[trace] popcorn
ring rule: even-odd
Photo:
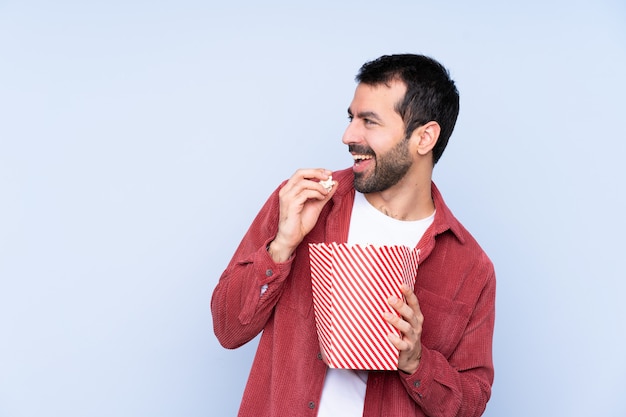
[[[333,184],[333,179],[331,174],[326,181],[320,181],[320,185],[322,185],[328,192],[332,190]]]

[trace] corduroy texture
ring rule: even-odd
[[[278,189],[272,194],[253,222],[215,288],[211,304],[215,334],[222,345],[228,348],[236,348],[262,334],[240,407],[239,417],[300,417],[316,415],[326,370],[321,358],[314,320],[308,248],[308,243],[331,242],[346,243],[350,217],[354,199],[353,178],[351,169],[333,173],[333,178],[339,182],[338,190],[322,212],[316,226],[307,236],[289,261],[279,264],[274,263],[265,249],[277,232],[279,210]],[[373,371],[369,373],[363,416],[413,417],[417,416],[466,417],[481,415],[490,396],[493,379],[492,340],[495,315],[495,275],[492,263],[473,238],[454,217],[433,183],[432,194],[436,209],[434,222],[419,242],[420,260],[415,290],[424,316],[421,362],[416,372],[410,376],[399,371]],[[268,290],[261,295],[261,286],[266,285]]]

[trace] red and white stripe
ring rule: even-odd
[[[395,312],[387,303],[387,299],[392,295],[402,298],[399,286],[404,282],[413,289],[418,267],[418,250],[403,246],[365,246],[330,243],[309,244],[314,306],[318,336],[329,366],[344,369],[391,370],[397,369],[398,351],[389,341],[387,335],[391,333],[400,334],[397,330],[383,319],[384,311]]]

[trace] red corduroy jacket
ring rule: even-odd
[[[333,178],[339,182],[338,189],[323,210],[317,224],[287,262],[275,264],[265,249],[277,233],[279,212],[278,188],[269,198],[251,225],[215,288],[211,303],[215,335],[225,348],[238,348],[263,331],[238,413],[240,417],[295,417],[316,416],[327,367],[322,361],[315,327],[309,261],[308,242],[346,242],[354,198],[352,170],[333,172]],[[412,376],[399,371],[369,371],[363,416],[414,417],[418,416],[459,417],[481,416],[490,397],[493,380],[492,343],[495,314],[495,275],[492,263],[474,239],[450,212],[433,183],[432,196],[436,209],[434,222],[419,242],[420,260],[415,289],[424,318],[422,338],[422,357],[418,368]],[[261,296],[261,288],[265,284],[268,288]]]

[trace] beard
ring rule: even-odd
[[[371,155],[374,157],[374,172],[370,174],[366,173],[355,173],[354,182],[354,187],[357,191],[365,194],[370,193],[383,191],[398,183],[406,174],[412,165],[412,160],[409,154],[409,141],[407,137],[393,148],[384,154],[378,156],[369,148],[353,145],[349,145],[349,150],[360,154]]]

